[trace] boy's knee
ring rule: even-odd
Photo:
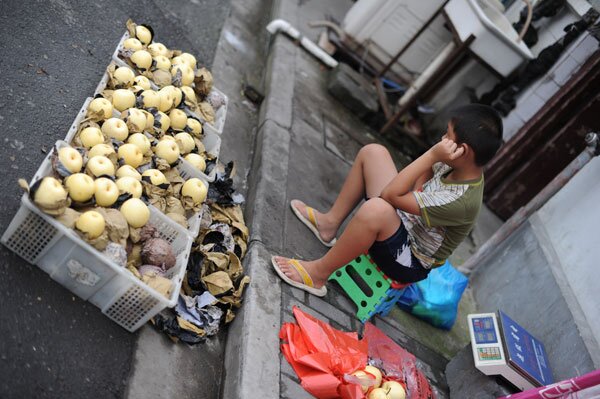
[[[362,147],[360,151],[359,151],[362,156],[371,157],[377,157],[386,156],[390,153],[389,152],[385,146],[379,144],[373,143],[372,144],[368,144]]]
[[[356,216],[360,218],[364,224],[373,223],[377,225],[380,225],[388,220],[393,220],[397,215],[395,208],[386,201],[380,198],[371,198],[362,205],[358,211]]]

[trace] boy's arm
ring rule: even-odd
[[[420,215],[421,211],[419,206],[412,192],[418,180],[432,171],[432,167],[435,163],[453,160],[459,157],[464,153],[464,149],[451,140],[444,138],[422,155],[402,170],[382,191],[380,197],[396,208],[413,214]]]
[[[432,178],[434,173],[433,172],[433,168],[429,168],[427,171],[417,178],[414,185],[412,189],[412,191],[418,191],[422,190],[424,184]]]

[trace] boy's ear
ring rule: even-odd
[[[472,150],[470,146],[468,144],[464,143],[463,143],[459,145],[463,148],[463,152],[462,156],[468,155],[472,154]]]

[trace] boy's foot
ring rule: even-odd
[[[336,241],[335,236],[337,231],[336,227],[330,225],[326,220],[325,215],[308,206],[299,200],[293,200],[289,203],[292,209],[301,222],[307,226],[312,231],[322,244],[328,247],[332,247]]]
[[[314,268],[314,262],[302,261],[294,259],[290,259],[279,256],[274,256],[271,258],[273,267],[279,276],[287,283],[297,288],[302,289],[316,296],[326,296],[327,290],[325,286],[327,279],[318,278]]]

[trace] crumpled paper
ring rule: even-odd
[[[204,330],[207,336],[215,335],[218,331],[220,322],[223,315],[223,310],[211,304],[216,303],[216,298],[208,292],[204,292],[201,296],[191,297],[180,294],[175,310],[181,318]]]
[[[203,102],[199,102],[196,111],[199,116],[207,122],[212,124],[215,120],[215,111],[211,105],[208,102],[204,101]]]
[[[98,207],[95,210],[103,216],[105,220],[105,231],[107,232],[108,238],[111,242],[117,243],[124,247],[127,245],[127,241],[130,232],[128,223],[123,214],[118,209]]]
[[[168,299],[170,295],[172,288],[172,281],[155,273],[149,273],[141,276],[141,280],[149,286],[166,297]]]
[[[207,69],[203,67],[199,69],[195,72],[194,85],[195,83],[194,90],[200,99],[204,99],[208,95],[212,89],[213,85],[213,78],[211,72]]]

